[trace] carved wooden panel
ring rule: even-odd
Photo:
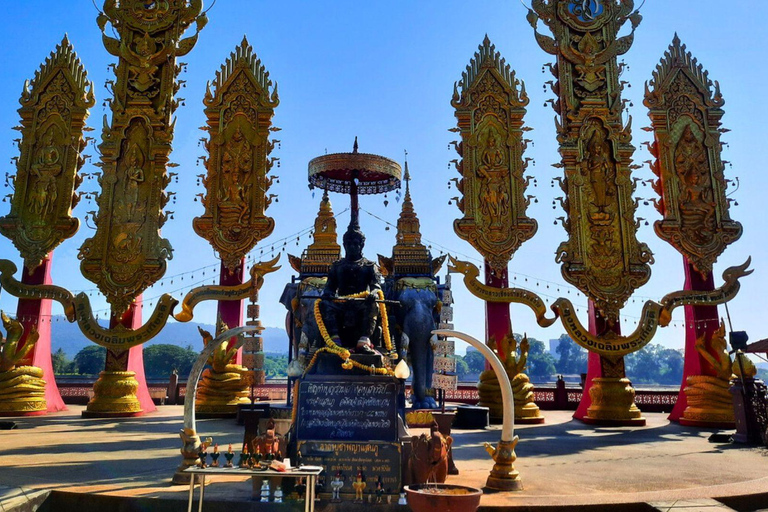
[[[454,229],[458,236],[472,244],[489,263],[494,273],[501,275],[515,251],[537,232],[537,222],[525,214],[531,198],[524,195],[529,181],[524,175],[528,162],[522,158],[528,142],[524,137],[523,118],[529,101],[524,86],[486,37],[455,87],[452,101],[462,141],[455,146],[462,159],[455,164],[462,178],[455,182],[462,197],[455,200],[464,217],[454,221]]]
[[[80,199],[75,191],[82,181],[78,173],[84,162],[81,152],[86,144],[83,134],[89,109],[94,103],[93,86],[66,36],[41,66],[32,81],[25,84],[20,101],[21,131],[20,149],[10,213],[0,219],[0,232],[11,240],[20,253],[29,272],[35,269],[49,253],[78,230],[79,221],[71,216],[71,211]]]
[[[723,100],[718,83],[710,81],[708,74],[675,35],[672,43],[654,72],[652,80],[646,84],[645,104],[649,109],[655,140],[649,148],[657,160],[650,166],[658,178],[652,185],[661,198],[655,205],[664,218],[654,224],[658,236],[672,245],[690,261],[696,270],[704,276],[711,272],[713,264],[726,247],[741,236],[742,225],[730,219],[720,141]]]
[[[631,144],[631,120],[625,124],[622,120],[623,103],[620,95],[624,84],[618,80],[622,68],[616,57],[627,52],[633,41],[635,29],[641,20],[632,0],[533,0],[528,19],[535,30],[540,19],[551,31],[554,38],[536,32],[536,40],[544,50],[557,58],[557,64],[549,67],[556,80],[549,83],[557,98],[551,103],[558,116],[556,123],[564,176],[560,181],[566,199],[560,198],[568,216],[562,221],[569,237],[557,250],[557,261],[561,263],[564,278],[591,298],[602,315],[612,324],[617,320],[619,311],[636,288],[647,282],[651,273],[652,254],[646,244],[638,242],[636,233],[639,223],[635,218],[636,204],[632,196],[636,186],[631,177],[633,148]],[[617,37],[618,32],[628,20],[632,31],[624,37]]]
[[[107,50],[119,59],[115,69],[116,79],[112,87],[113,97],[110,101],[112,115],[111,124],[104,123],[100,148],[102,174],[99,178],[101,192],[97,199],[99,210],[95,216],[96,232],[93,237],[86,240],[80,249],[81,269],[85,277],[97,285],[116,315],[124,312],[136,296],[163,276],[172,251],[170,243],[160,235],[160,229],[168,218],[163,209],[170,198],[165,190],[171,179],[167,169],[173,134],[172,115],[180,102],[173,97],[181,85],[175,80],[182,68],[176,64],[176,58],[187,54],[194,47],[199,32],[207,22],[200,0],[162,0],[151,2],[140,0],[106,0],[97,22],[103,33],[102,40]],[[194,21],[198,25],[194,36],[179,39]],[[112,37],[104,30],[108,22],[111,26]]]

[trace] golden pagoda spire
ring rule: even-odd
[[[313,243],[307,249],[308,252],[315,250],[331,250],[340,251],[340,247],[337,241],[336,221],[327,190],[324,190],[318,213],[314,224]]]
[[[313,243],[309,245],[300,258],[290,255],[289,258],[292,268],[303,275],[309,274],[326,275],[332,263],[341,257],[341,248],[337,241],[337,224],[327,190],[325,188],[314,225]]]
[[[397,224],[397,230],[395,252],[398,252],[398,247],[404,247],[402,246],[423,248],[424,247],[421,243],[420,222],[414,209],[410,194],[410,175],[407,161],[406,159],[404,179],[406,183],[406,189],[401,211]]]

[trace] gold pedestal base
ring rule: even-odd
[[[722,428],[735,428],[734,408],[732,398],[729,392],[729,381],[714,376],[696,375],[687,377],[685,390],[687,405],[679,421],[681,425]]]
[[[236,416],[238,405],[250,404],[249,394],[250,388],[249,370],[241,365],[229,364],[224,367],[223,371],[217,371],[213,368],[206,369],[198,385],[195,412],[202,417],[221,417]]]
[[[15,416],[44,414],[47,410],[47,403],[45,397],[46,380],[42,379],[43,370],[33,366],[20,366],[4,372],[0,372],[0,416]]]
[[[544,418],[541,414],[539,407],[534,403],[534,386],[523,372],[509,377],[514,397],[515,423],[528,424],[544,423]],[[481,373],[479,382],[477,386],[479,397],[478,406],[488,407],[490,419],[500,421],[503,417],[504,404],[502,402],[500,384],[493,371],[488,370]]]
[[[641,412],[634,403],[635,392],[627,378],[594,378],[589,392],[592,403],[587,410],[587,415],[583,421],[592,424],[619,425],[645,425],[646,421]]]
[[[489,444],[486,444],[486,448],[492,456],[495,463],[487,479],[485,488],[494,491],[519,491],[523,490],[523,485],[518,471],[515,469],[513,464],[516,459],[516,455],[514,449],[518,441],[517,435],[513,441],[500,441],[495,449],[492,449]]]
[[[106,417],[124,417],[137,416],[143,414],[139,401],[136,394],[139,386],[138,382],[135,378],[135,372],[129,371],[102,371],[94,385],[94,396],[89,402],[82,416],[87,418]]]

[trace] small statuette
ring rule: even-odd
[[[298,501],[304,501],[305,499],[306,487],[306,483],[304,478],[299,478],[295,487],[295,490],[298,496]]]
[[[262,485],[260,491],[260,502],[269,502],[270,488],[268,479],[265,478],[262,483]]]
[[[355,503],[364,503],[364,491],[367,485],[365,481],[365,477],[362,472],[362,469],[359,469],[355,480],[352,484],[352,486],[355,491]]]
[[[208,443],[205,442],[200,445],[200,451],[198,452],[198,456],[200,461],[199,466],[201,468],[206,468],[207,466],[207,455],[208,457],[207,451]]]
[[[219,463],[218,460],[220,456],[218,445],[219,444],[215,444],[214,447],[213,453],[211,455],[212,460],[211,467],[219,467]]]
[[[248,447],[247,444],[243,446],[243,450],[240,454],[238,462],[238,467],[243,468],[247,468],[249,463],[250,455],[248,451]]]
[[[377,479],[376,485],[375,489],[376,503],[383,503],[383,498],[385,490],[384,489],[382,480],[380,474]]]
[[[255,451],[252,455],[249,462],[249,467],[256,469],[260,468],[260,463],[262,459],[262,455],[261,455],[259,447],[257,446]]]
[[[340,491],[344,484],[344,479],[341,472],[337,472],[332,481],[330,485],[332,490],[332,495],[331,502],[336,503],[341,502],[340,495]]]
[[[399,494],[398,505],[407,505],[407,503],[406,494],[402,492]]]
[[[282,503],[283,501],[283,493],[282,489],[279,485],[275,490],[274,495],[274,502],[277,503]]]
[[[224,455],[227,462],[226,462],[224,467],[228,468],[232,468],[233,466],[232,459],[233,461],[234,455],[231,443],[230,443],[228,447],[228,450]]]

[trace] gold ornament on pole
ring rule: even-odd
[[[522,158],[529,142],[523,133],[531,129],[523,126],[523,118],[529,101],[524,86],[486,36],[458,83],[454,84],[452,103],[459,127],[453,130],[459,132],[462,140],[456,144],[456,149],[462,159],[454,163],[462,178],[455,181],[462,198],[454,199],[464,216],[454,221],[454,230],[458,236],[473,245],[489,263],[495,275],[504,273],[514,252],[537,232],[537,222],[525,214],[532,197],[524,195],[531,179],[524,176],[529,160]]]
[[[232,272],[237,268],[245,255],[261,240],[271,234],[274,228],[274,220],[264,214],[275,196],[267,193],[276,177],[267,175],[277,160],[268,158],[277,141],[270,141],[271,122],[275,108],[279,103],[276,86],[269,78],[269,74],[245,38],[220,68],[213,83],[208,84],[204,101],[207,126],[202,129],[210,135],[204,143],[210,157],[204,159],[207,175],[201,177],[207,193],[200,197],[206,212],[192,222],[197,235],[209,241],[227,269]]]
[[[94,105],[93,85],[66,36],[40,67],[31,82],[26,82],[20,99],[21,133],[20,148],[10,213],[0,219],[0,233],[10,239],[19,251],[26,268],[30,273],[42,263],[43,259],[61,243],[75,234],[79,227],[79,219],[71,217],[71,211],[81,198],[75,191],[84,179],[77,173],[86,160],[81,154],[87,143],[83,136],[90,107]]]
[[[575,2],[571,0],[533,0],[527,18],[534,30],[537,42],[544,51],[556,57],[556,65],[549,65],[555,81],[549,83],[557,98],[550,103],[558,116],[555,121],[564,177],[558,179],[566,198],[559,198],[567,216],[561,221],[570,238],[559,246],[556,252],[564,279],[584,293],[594,306],[595,335],[618,334],[619,312],[635,289],[646,283],[651,275],[652,253],[646,244],[638,242],[636,233],[641,221],[635,218],[636,203],[632,196],[637,184],[631,179],[633,147],[631,143],[631,116],[625,124],[622,118],[625,106],[620,94],[625,84],[618,79],[625,65],[617,63],[617,57],[627,52],[632,44],[635,30],[642,18],[634,8],[634,0]],[[645,423],[634,404],[634,392],[625,377],[623,357],[601,357],[601,379],[592,380],[595,401],[584,420],[641,424]],[[536,31],[539,19],[552,31],[554,39]],[[628,20],[632,31],[622,38],[616,36]]]
[[[185,55],[195,46],[199,32],[207,22],[200,0],[170,0],[148,3],[141,0],[107,0],[97,19],[105,49],[119,59],[115,68],[116,80],[112,86],[113,97],[109,102],[112,113],[111,125],[104,119],[100,149],[102,176],[98,177],[102,189],[97,199],[99,210],[94,219],[96,234],[83,243],[79,255],[83,275],[95,283],[111,306],[114,317],[120,317],[139,294],[163,276],[172,251],[170,243],[160,236],[160,229],[170,215],[162,211],[171,197],[165,190],[173,177],[167,170],[173,135],[172,114],[182,101],[173,97],[181,85],[175,80],[183,67],[176,62],[177,57]],[[198,25],[194,36],[179,39],[193,21]],[[119,38],[110,37],[105,30],[108,22]]]
[[[654,227],[658,236],[672,245],[687,259],[702,276],[707,276],[712,270],[712,265],[727,246],[740,238],[742,231],[741,224],[731,219],[726,191],[728,184],[723,172],[721,133],[728,131],[721,128],[724,101],[718,83],[710,81],[708,74],[676,36],[646,87],[644,104],[648,107],[655,139],[649,148],[656,161],[651,163],[651,169],[658,178],[651,185],[661,197],[655,204],[663,219],[655,222]]]

